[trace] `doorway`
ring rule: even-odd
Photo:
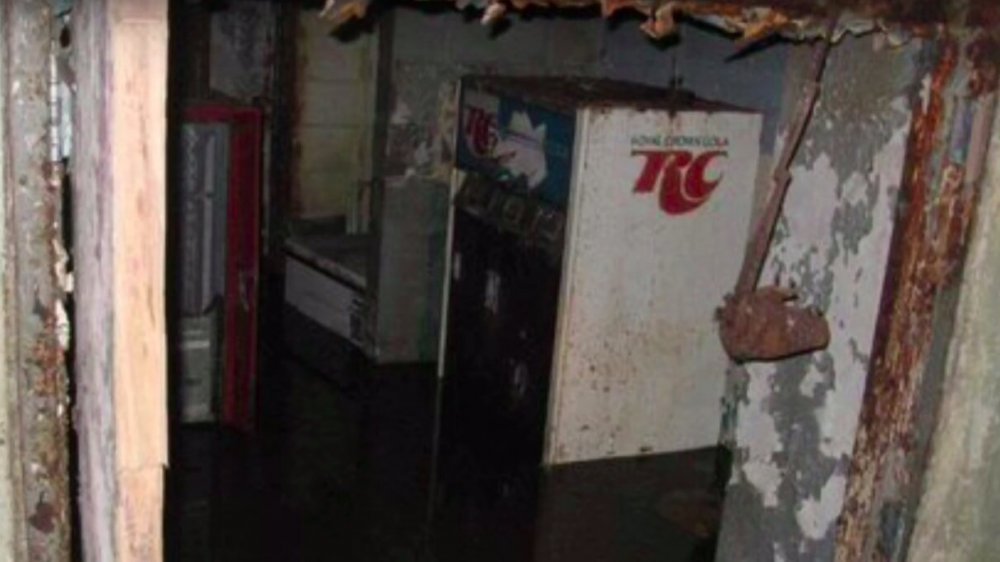
[[[684,24],[680,43],[641,40],[627,18],[611,26],[591,17],[548,14],[490,35],[458,12],[397,6],[346,31],[325,33],[318,6],[235,2],[182,9],[174,16],[191,56],[176,57],[182,92],[214,116],[198,123],[226,139],[206,146],[194,162],[215,158],[213,196],[226,191],[226,252],[215,287],[221,318],[188,332],[211,343],[177,347],[220,350],[208,388],[218,416],[177,425],[171,485],[172,552],[207,559],[296,559],[585,560],[712,559],[729,489],[748,505],[797,521],[796,502],[778,503],[778,492],[812,498],[815,486],[843,489],[879,307],[909,123],[903,110],[843,95],[828,108],[866,107],[892,133],[870,141],[882,182],[842,183],[857,162],[828,114],[820,136],[831,154],[810,154],[800,171],[839,195],[816,201],[795,190],[768,273],[799,285],[806,303],[832,313],[843,347],[778,366],[731,367],[716,343],[711,309],[720,302],[742,254],[742,238],[788,122],[808,49],[779,41],[737,56],[730,38],[692,23]],[[851,38],[832,67],[844,77],[854,57],[880,69],[903,67],[916,48],[875,55],[870,44]],[[739,163],[723,172],[700,159],[701,185],[688,181],[689,165],[669,160],[664,150],[707,146]],[[240,139],[234,112],[258,111],[263,133]],[[690,122],[653,111],[669,101],[710,115]],[[757,116],[722,132],[697,128],[725,113]],[[827,467],[812,481],[785,481],[791,467],[813,463]],[[830,520],[812,520],[816,549],[833,549]],[[899,97],[915,75],[893,75],[879,86]],[[845,423],[829,424],[820,397],[837,401]],[[241,80],[220,78],[219,60],[238,61]],[[729,191],[742,188],[739,214],[721,212]],[[493,85],[490,78],[529,74],[547,78]],[[248,189],[231,180],[247,169],[260,179]],[[233,156],[240,142],[252,143],[260,156]],[[838,513],[837,492],[821,498],[824,508]],[[710,193],[724,176],[740,180],[708,198]],[[595,99],[609,104],[598,118],[587,109]],[[227,256],[248,253],[243,272]],[[586,145],[599,130],[606,145]],[[842,218],[860,208],[860,223]],[[838,173],[822,173],[828,157]]]

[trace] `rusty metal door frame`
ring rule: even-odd
[[[166,144],[168,29],[168,0],[78,0],[74,6],[73,31],[76,96],[73,166],[74,328],[75,401],[74,411],[80,470],[80,532],[85,561],[131,561],[156,562],[163,557],[163,479],[167,459],[166,311],[165,300],[166,228]]]
[[[0,555],[9,560],[69,561],[71,546],[69,464],[69,409],[65,351],[68,322],[63,303],[64,293],[59,274],[64,256],[61,224],[63,197],[61,166],[53,160],[51,78],[54,67],[52,33],[56,21],[51,0],[22,0],[3,2],[0,17],[3,39],[0,80],[2,89],[2,170],[3,214],[0,226],[5,260],[1,261],[3,282],[2,313],[3,379],[0,385],[0,437],[3,441],[0,475]]]
[[[967,29],[944,31],[928,42],[926,61],[934,69],[923,101],[915,106],[897,220],[869,374],[838,538],[836,562],[888,561],[901,562],[908,558],[909,541],[920,499],[931,435],[938,423],[939,404],[961,281],[997,99],[998,70],[1000,66],[1000,37],[994,32]]]

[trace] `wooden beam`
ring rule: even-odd
[[[165,184],[168,23],[166,0],[91,0],[79,3],[76,24],[78,91],[77,116],[77,152],[74,159],[77,284],[77,330],[78,419],[81,454],[81,518],[85,560],[92,561],[154,561],[162,559],[163,470],[167,462],[167,421],[165,300]]]

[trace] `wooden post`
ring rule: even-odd
[[[837,562],[906,561],[915,514],[919,505],[924,470],[933,430],[937,423],[946,366],[972,221],[975,214],[996,103],[996,41],[986,32],[950,32],[930,45],[934,69],[924,103],[916,106],[901,195],[902,207],[895,230],[874,350],[856,440],[835,557]]]
[[[165,185],[168,24],[166,0],[88,0],[77,4],[75,41],[78,95],[76,119],[77,143],[74,161],[75,250],[77,283],[77,420],[80,446],[81,490],[80,506],[84,555],[87,561],[156,561],[162,559],[163,470],[167,461],[167,417],[164,271],[165,261]]]

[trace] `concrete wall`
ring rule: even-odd
[[[732,40],[720,32],[688,24],[681,24],[677,36],[657,41],[638,33],[634,25],[625,24],[606,28],[600,71],[609,77],[667,88],[676,78],[682,87],[692,90],[700,97],[722,101],[763,113],[763,123],[757,190],[765,186],[770,175],[778,125],[781,118],[787,59],[793,49],[790,43],[778,42],[765,48],[740,53]]]
[[[915,69],[921,46],[915,43],[898,50],[877,50],[873,38],[848,38],[833,50],[825,76],[823,96],[792,171],[794,179],[763,275],[765,283],[777,278],[798,288],[803,302],[824,311],[832,332],[831,346],[822,352],[774,363],[751,364],[731,372],[738,401],[734,425],[735,465],[725,505],[718,559],[724,561],[761,560],[831,561],[834,551],[837,519],[842,510],[847,477],[869,365],[909,127],[913,92],[922,78]],[[797,46],[788,58],[779,130],[791,119],[803,75],[808,68],[809,48]]]
[[[298,103],[295,126],[292,213],[296,218],[345,217],[350,229],[355,230],[361,226],[357,207],[362,183],[371,179],[371,155],[375,117],[375,69],[377,49],[377,34],[365,31],[345,39],[332,34],[330,23],[320,18],[318,10],[303,10],[299,15],[298,41],[296,46],[298,61],[296,92]]]
[[[1000,394],[1000,372],[996,367],[995,355],[1000,343],[1000,326],[995,319],[1000,306],[1000,123],[999,119],[994,126],[988,163],[962,284],[952,342],[949,350],[937,427],[932,438],[931,453],[911,543],[909,560],[917,562],[988,561],[997,558],[995,533],[1000,527],[1000,503],[995,499],[1000,490],[1000,412],[997,407],[997,398]]]
[[[209,86],[211,90],[244,103],[253,103],[268,91],[270,76],[270,58],[272,54],[276,10],[271,3],[248,0],[238,0],[229,3],[227,9],[211,13],[209,36]]]

